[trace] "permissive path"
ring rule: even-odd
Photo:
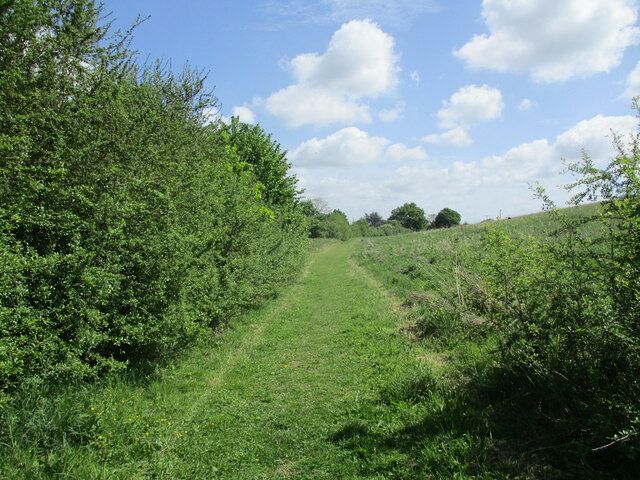
[[[354,439],[375,433],[375,429],[393,428],[395,419],[394,406],[384,399],[384,388],[395,384],[408,370],[416,368],[416,346],[399,332],[401,319],[391,302],[349,259],[351,245],[331,244],[322,251],[315,253],[304,277],[271,305],[246,317],[224,340],[221,347],[177,369],[173,376],[152,387],[150,392],[186,434],[170,444],[164,452],[156,452],[143,469],[175,478],[203,478],[249,479],[292,478],[306,479],[387,478],[371,472],[372,461],[388,473],[391,465],[408,461],[400,450],[376,451],[375,447],[353,448]]]
[[[68,425],[44,451],[38,447],[14,448],[10,459],[0,465],[0,480],[63,478],[125,480],[178,479],[190,480],[301,479],[405,479],[428,478],[419,458],[425,450],[425,418],[440,417],[441,402],[423,403],[425,392],[431,392],[430,373],[433,366],[419,345],[400,332],[405,319],[391,298],[350,259],[354,243],[327,243],[313,253],[304,275],[278,298],[243,317],[208,345],[192,350],[179,362],[166,367],[155,379],[108,379],[105,384],[35,402],[43,408],[34,421],[48,427],[47,418],[56,417],[56,424]],[[442,442],[436,437],[432,444],[438,464],[443,456]]]

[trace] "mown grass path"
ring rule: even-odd
[[[400,333],[400,316],[389,299],[349,259],[351,245],[335,243],[314,254],[303,278],[278,299],[266,307],[247,316],[226,337],[220,348],[190,359],[158,383],[151,385],[145,394],[185,436],[174,438],[149,458],[132,462],[125,469],[130,473],[138,468],[137,477],[147,479],[150,474],[168,478],[212,479],[296,478],[303,479],[389,478],[382,471],[379,475],[371,472],[371,455],[378,455],[374,463],[387,466],[408,461],[401,452],[393,449],[383,452],[348,447],[349,441],[376,428],[387,428],[395,417],[394,406],[380,398],[382,392],[410,369],[416,369],[416,346]]]

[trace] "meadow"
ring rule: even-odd
[[[610,338],[618,335],[601,295],[611,287],[606,285],[607,270],[616,268],[603,259],[612,255],[612,243],[603,239],[611,227],[603,218],[604,205],[596,203],[571,208],[402,236],[359,240],[355,259],[400,301],[408,316],[407,331],[429,350],[432,361],[444,372],[435,382],[447,391],[447,399],[440,406],[442,415],[450,419],[450,435],[470,438],[485,456],[480,462],[512,465],[536,478],[634,478],[639,474],[636,430],[638,406],[636,377],[637,347],[632,335],[625,337],[630,347],[624,360],[615,357],[625,348]],[[465,453],[457,459],[473,464],[479,460]],[[613,282],[624,282],[619,276]]]

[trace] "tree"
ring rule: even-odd
[[[345,241],[349,239],[353,236],[351,230],[346,214],[339,210],[333,210],[326,218],[325,222],[326,234],[326,238],[333,238]]]
[[[270,134],[266,133],[260,126],[247,124],[239,121],[238,117],[232,117],[230,124],[218,123],[221,133],[220,138],[235,150],[240,160],[252,165],[252,171],[262,186],[261,194],[270,206],[282,206],[291,204],[300,192],[297,188],[297,179],[289,174],[290,166],[286,158],[286,152],[281,150],[280,144],[273,140]]]
[[[457,211],[447,208],[443,208],[437,215],[431,225],[432,228],[448,228],[454,226],[459,225],[461,220],[461,215]]]
[[[384,220],[382,216],[378,213],[377,212],[373,212],[371,213],[365,213],[364,218],[369,225],[369,226],[374,227],[379,227],[383,225],[384,224]]]
[[[416,231],[422,230],[427,227],[428,223],[423,209],[419,207],[414,203],[406,203],[403,205],[392,210],[389,220],[398,220],[403,227]]]

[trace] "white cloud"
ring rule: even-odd
[[[422,138],[422,141],[429,143],[442,144],[448,144],[458,146],[466,146],[472,144],[473,141],[466,130],[461,127],[456,127],[440,134],[431,134]]]
[[[289,67],[296,82],[316,87],[333,89],[354,97],[375,96],[388,91],[397,84],[397,57],[394,52],[394,39],[384,32],[375,24],[368,20],[360,21],[355,20],[343,25],[333,36],[326,52],[321,55],[314,53],[297,55],[290,63]]]
[[[265,105],[268,112],[284,121],[290,126],[296,127],[308,124],[313,124],[317,126],[326,126],[336,123],[368,123],[372,121],[368,106],[346,98],[338,93],[328,89],[316,88],[296,84],[274,93],[266,101]]]
[[[612,149],[613,133],[620,134],[628,140],[628,134],[636,130],[638,123],[637,117],[631,116],[624,116],[608,117],[597,115],[591,119],[582,121],[557,137],[555,145],[556,155],[571,161],[579,160],[583,147],[597,165],[601,167],[605,166],[614,153]]]
[[[388,139],[380,137],[371,137],[365,132],[355,127],[346,127],[323,139],[313,138],[302,143],[289,155],[289,159],[296,167],[307,166],[355,166],[367,164],[381,159],[385,146],[389,143]]]
[[[395,162],[410,161],[410,160],[421,161],[427,160],[428,156],[424,150],[420,146],[412,148],[408,148],[405,144],[397,143],[388,147],[386,152],[385,157]]]
[[[327,125],[335,123],[369,122],[368,106],[359,102],[365,98],[372,98],[393,91],[398,82],[398,57],[394,51],[394,39],[369,20],[354,20],[343,25],[335,32],[325,53],[307,53],[299,55],[285,65],[296,83],[274,93],[266,100],[265,107],[272,114],[282,119],[291,126],[298,126],[307,124],[320,125]],[[323,102],[328,102],[327,106],[322,106]]]
[[[217,106],[212,106],[204,109],[202,113],[205,125],[208,125],[218,121],[222,121],[224,123],[228,124],[231,122],[230,118],[223,115],[222,114]]]
[[[569,195],[557,185],[569,182],[571,178],[560,175],[563,168],[562,157],[572,160],[580,159],[582,147],[586,147],[596,165],[604,166],[615,153],[611,140],[610,128],[622,134],[637,131],[637,118],[630,116],[599,116],[577,123],[554,138],[534,140],[517,145],[501,154],[488,156],[478,161],[446,163],[433,158],[424,158],[419,149],[369,136],[357,129],[344,129],[318,143],[316,147],[331,158],[340,157],[344,151],[349,152],[347,161],[334,161],[333,165],[350,164],[358,168],[344,170],[294,167],[308,198],[321,197],[333,208],[340,208],[352,219],[359,218],[364,212],[375,210],[385,216],[394,208],[406,202],[415,202],[429,213],[434,213],[445,207],[453,208],[462,214],[463,220],[473,222],[498,215],[511,216],[533,212],[541,207],[540,201],[534,198],[529,186],[539,180],[560,205]],[[400,160],[410,160],[413,154],[415,162],[398,165],[389,163],[394,155]],[[339,136],[348,139],[347,147],[340,145]],[[317,164],[327,164],[316,156]],[[311,150],[311,144],[305,142],[304,146]]]
[[[388,122],[397,120],[401,117],[405,107],[405,102],[397,102],[395,108],[378,112],[378,117],[381,121]]]
[[[420,79],[421,80],[419,73],[416,71],[414,71],[410,73],[410,77],[411,79],[415,84],[417,87],[420,83]]]
[[[521,111],[528,111],[532,109],[535,105],[535,103],[529,99],[527,98],[522,100],[518,106],[518,110]]]
[[[629,100],[634,97],[640,96],[640,63],[639,61],[635,68],[629,75],[627,78],[627,88],[625,91],[624,95]]]
[[[606,72],[619,65],[625,48],[637,44],[640,38],[640,30],[634,25],[638,16],[637,1],[630,0],[483,0],[482,15],[490,34],[474,35],[472,39],[454,54],[465,61],[469,68],[485,68],[505,72],[529,72],[536,81],[553,82],[600,72]]]
[[[450,101],[444,101],[444,108],[438,111],[439,124],[442,128],[469,127],[477,122],[484,121],[496,118],[500,116],[504,107],[500,90],[492,88],[485,84],[480,87],[473,85],[469,85],[460,89],[451,96]]]
[[[410,161],[424,161],[429,157],[421,146],[411,148],[401,143],[392,144],[388,138],[371,136],[366,132],[355,127],[346,127],[322,139],[312,138],[302,143],[289,154],[289,159],[297,170],[306,167],[352,167],[387,161],[397,162]]]
[[[431,211],[448,206],[461,212],[464,217],[472,221],[483,219],[486,215],[497,216],[501,209],[505,215],[514,215],[532,212],[540,207],[540,202],[534,199],[528,187],[538,180],[551,191],[553,198],[563,202],[569,195],[556,184],[570,182],[569,177],[560,176],[564,168],[561,157],[573,162],[580,159],[583,147],[597,166],[604,167],[615,154],[612,139],[611,130],[622,135],[625,140],[630,140],[628,134],[637,131],[637,118],[630,116],[607,117],[599,115],[587,120],[582,121],[560,134],[552,141],[541,139],[520,144],[499,155],[488,156],[477,162],[454,162],[451,166],[430,162],[399,167],[382,185],[396,204],[400,198],[409,198]],[[459,211],[454,205],[462,206]]]
[[[443,108],[438,111],[439,127],[448,129],[445,133],[427,135],[422,140],[426,142],[464,146],[473,143],[468,131],[476,123],[497,118],[501,116],[504,105],[500,90],[492,88],[485,84],[480,87],[473,85],[463,87],[453,94],[449,101],[443,101]]]
[[[232,116],[239,117],[239,120],[244,123],[253,124],[255,123],[255,115],[253,111],[249,108],[245,106],[234,106],[232,109]]]

